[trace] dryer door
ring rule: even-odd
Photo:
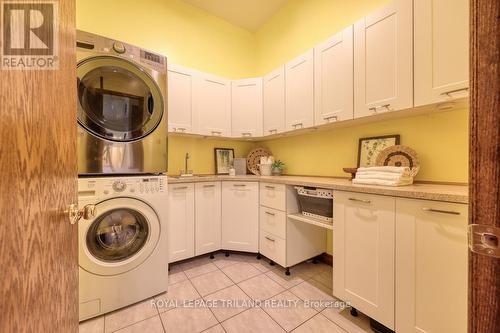
[[[88,272],[99,275],[115,275],[124,273],[140,265],[149,257],[156,247],[160,237],[161,228],[159,218],[153,209],[146,203],[137,199],[129,198],[115,198],[97,203],[96,208],[99,215],[92,220],[81,221],[79,227],[79,265]]]
[[[80,61],[77,66],[78,118],[78,122],[88,131],[94,135],[112,141],[127,142],[141,139],[153,131],[158,125],[163,115],[164,103],[160,89],[153,78],[142,68],[133,62],[125,59],[113,56],[96,56]]]

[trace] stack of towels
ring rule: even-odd
[[[386,186],[398,186],[411,185],[413,182],[413,178],[410,171],[408,167],[381,166],[379,167],[361,167],[357,169],[356,175],[352,182],[355,184],[383,185]]]

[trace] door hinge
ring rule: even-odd
[[[476,224],[470,224],[468,227],[468,239],[469,249],[474,253],[488,256],[496,258],[500,258],[500,246],[499,242],[500,236],[500,227]]]

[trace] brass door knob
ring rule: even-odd
[[[75,224],[83,218],[84,220],[88,220],[94,218],[96,215],[96,206],[92,204],[88,204],[83,207],[84,208],[79,209],[77,204],[71,204],[68,208],[67,212],[70,224]]]

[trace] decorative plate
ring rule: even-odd
[[[376,162],[376,166],[400,166],[409,167],[412,177],[414,177],[418,174],[420,167],[420,162],[417,153],[411,148],[406,146],[400,145],[396,145],[387,148],[380,152],[377,157]]]
[[[247,167],[252,173],[256,175],[260,175],[259,166],[261,157],[267,157],[272,155],[272,153],[268,150],[264,148],[259,148],[252,150],[248,155],[246,160],[247,162]]]

